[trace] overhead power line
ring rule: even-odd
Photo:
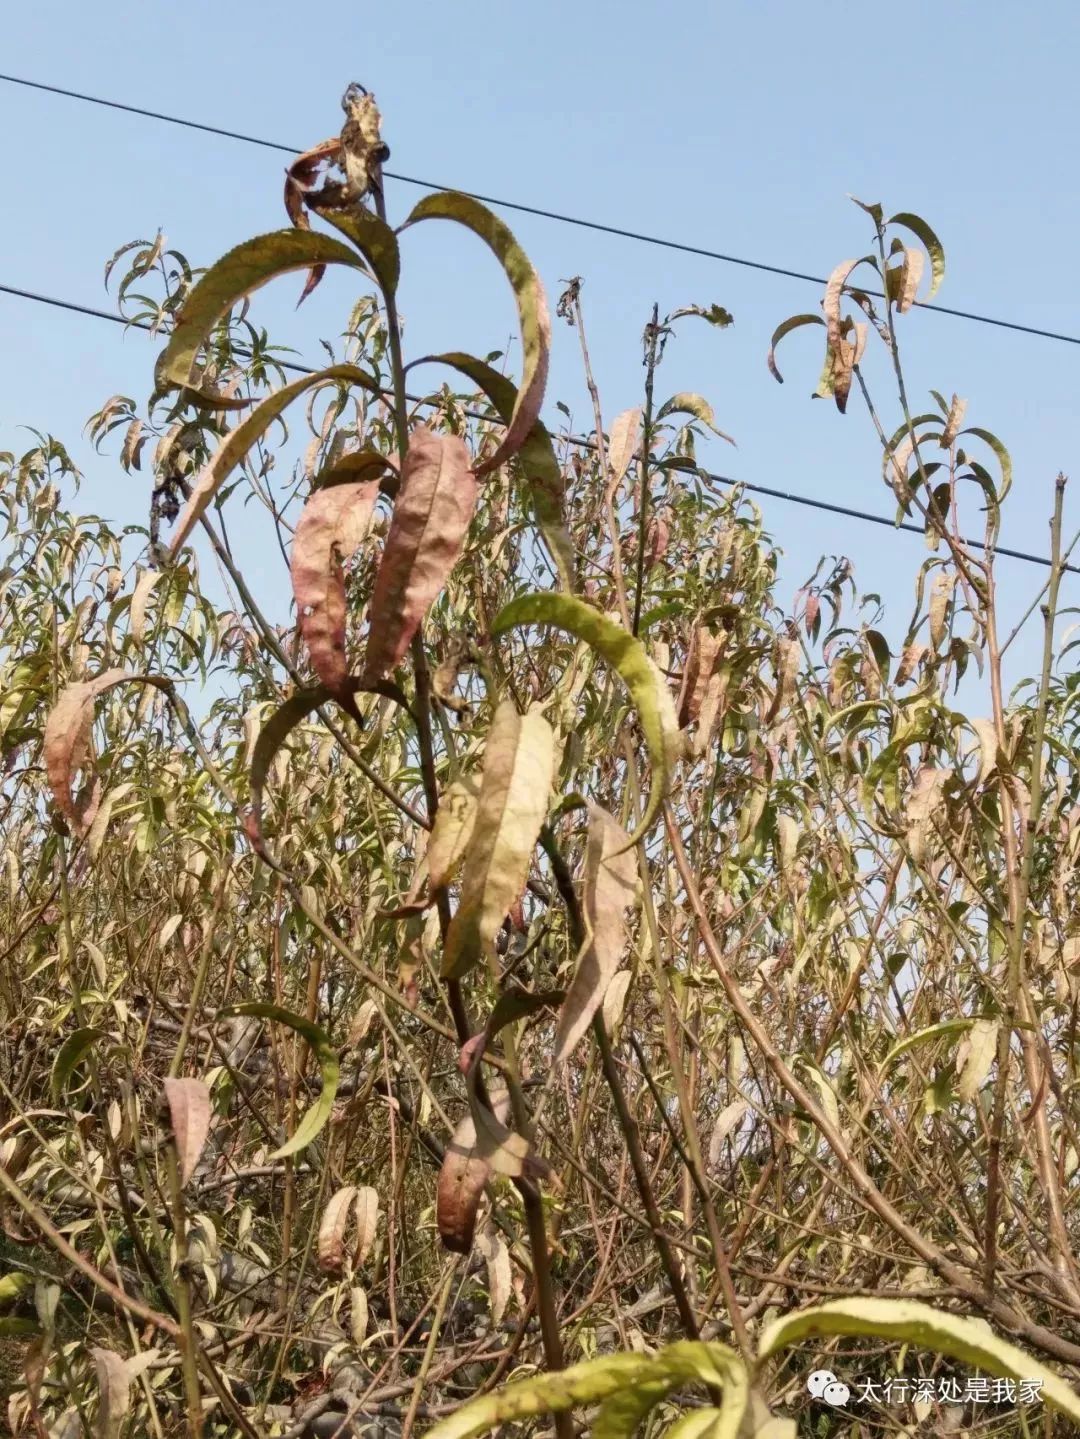
[[[824,287],[827,279],[786,267],[728,254],[707,248],[471,191],[460,191],[485,204],[669,250]],[[303,147],[292,146],[239,132],[20,77],[0,73],[0,81],[115,110],[292,155],[301,153]],[[1080,345],[1080,337],[1018,322],[928,302],[916,301],[916,305],[925,311],[1071,345]],[[457,188],[384,169],[386,177],[402,183],[437,191]]]
[[[747,491],[860,521],[922,535],[926,532],[921,526],[908,522],[896,523],[886,517],[798,494],[702,470],[701,474],[712,482],[741,488]],[[154,328],[147,321],[129,320],[118,314],[1,283],[0,293],[149,332]],[[1052,563],[1048,558],[1003,546],[995,546],[995,554],[1046,567]],[[290,372],[302,374],[316,373],[312,367],[275,358],[273,363]],[[581,448],[596,449],[595,442],[581,437],[565,436],[567,443]],[[491,423],[500,423],[491,416],[475,410],[466,409],[464,413],[469,417]],[[977,549],[985,549],[985,543],[976,539],[962,539],[962,544]],[[1080,574],[1080,567],[1064,564],[1061,570]],[[406,395],[411,403],[426,403],[423,397]],[[393,398],[391,390],[383,390],[384,397]]]

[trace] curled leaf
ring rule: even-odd
[[[436,1222],[444,1247],[452,1252],[466,1254],[471,1250],[480,1199],[491,1174],[490,1162],[478,1152],[476,1126],[471,1112],[460,1121],[446,1150],[438,1180],[436,1207]],[[490,1095],[496,1117],[504,1122],[510,1116],[510,1095],[504,1090],[495,1090]]]
[[[330,1117],[339,1080],[339,1064],[329,1038],[321,1028],[305,1018],[277,1005],[256,1001],[251,1001],[230,1006],[220,1011],[221,1017],[244,1015],[282,1023],[302,1036],[312,1050],[321,1070],[322,1084],[320,1095],[302,1117],[292,1137],[268,1157],[273,1160],[287,1157],[305,1148],[318,1136]]]
[[[624,476],[637,450],[643,411],[638,407],[619,413],[611,424],[607,448],[607,456],[609,473],[607,482],[609,493],[617,488]]]
[[[179,1161],[181,1187],[185,1186],[191,1178],[204,1148],[209,1131],[211,1118],[211,1096],[207,1083],[197,1078],[165,1078],[163,1086]]]
[[[768,367],[770,372],[779,383],[783,383],[783,378],[778,369],[775,359],[775,353],[778,342],[794,329],[809,325],[817,325],[822,326],[826,323],[819,314],[804,313],[791,316],[780,324],[773,333],[767,358]]]
[[[369,1186],[362,1186],[357,1193],[355,1203],[358,1235],[355,1261],[357,1265],[363,1265],[375,1240],[379,1214],[379,1200],[377,1191]]]
[[[658,411],[656,416],[657,422],[674,414],[687,414],[703,423],[718,436],[734,446],[735,442],[731,436],[722,431],[716,426],[713,408],[701,395],[690,392],[680,392],[665,402]]]
[[[231,399],[200,390],[195,369],[199,352],[216,325],[239,301],[278,275],[332,262],[363,271],[364,262],[356,251],[331,237],[302,229],[290,229],[252,238],[227,253],[202,276],[187,296],[166,346],[156,365],[156,381],[161,390],[177,387],[195,390],[198,402],[211,408],[240,408],[250,402],[244,399]]]
[[[561,1064],[567,1059],[587,1029],[602,1002],[617,969],[626,944],[626,912],[634,902],[637,875],[635,858],[628,848],[628,837],[620,825],[600,806],[590,805],[584,881],[583,905],[587,934],[577,968],[560,1013],[555,1038],[554,1064]]]
[[[478,1237],[478,1247],[486,1262],[488,1291],[492,1326],[498,1326],[505,1313],[512,1290],[512,1276],[509,1252],[505,1240],[493,1224],[488,1224]]]
[[[464,442],[456,436],[438,435],[421,425],[411,435],[401,475],[401,483],[370,603],[370,624],[363,683],[371,685],[398,664],[458,558],[477,499],[477,483]]]
[[[542,284],[530,261],[507,226],[478,201],[459,193],[440,192],[425,197],[414,208],[402,229],[425,219],[440,218],[453,220],[464,225],[487,244],[502,264],[515,294],[521,328],[523,371],[515,405],[501,444],[477,469],[477,479],[491,472],[517,452],[539,418],[547,378],[550,346],[550,318]]]
[[[487,738],[480,796],[473,832],[465,854],[461,900],[447,933],[441,972],[443,977],[460,978],[494,945],[497,930],[526,883],[530,861],[549,804],[554,768],[554,734],[540,710],[534,707],[522,717],[511,699],[499,705]]]
[[[925,247],[931,259],[931,283],[928,299],[932,300],[940,287],[945,275],[945,254],[940,241],[934,231],[920,216],[907,212],[901,212],[891,217],[886,223],[891,226],[896,225],[911,231]]]
[[[344,1266],[344,1238],[350,1212],[358,1193],[356,1186],[348,1185],[337,1190],[326,1204],[319,1227],[317,1239],[318,1266],[324,1273],[339,1274]]]
[[[50,1079],[50,1089],[54,1103],[58,1102],[78,1065],[97,1041],[105,1036],[105,1031],[92,1027],[82,1027],[68,1035],[57,1051],[53,1064]]]
[[[343,562],[351,556],[367,532],[379,490],[377,481],[341,484],[315,491],[306,503],[297,524],[290,564],[291,579],[302,634],[317,676],[332,694],[340,697],[348,672],[345,644],[346,604]]]
[[[617,622],[577,597],[548,593],[522,595],[505,606],[490,626],[493,637],[519,625],[549,624],[566,631],[593,648],[621,676],[638,710],[640,722],[653,768],[653,785],[645,811],[628,844],[635,844],[651,825],[662,805],[683,746],[672,698],[664,678],[641,643]]]

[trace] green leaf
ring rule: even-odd
[[[156,383],[161,390],[177,387],[196,391],[195,398],[208,408],[241,408],[249,401],[226,398],[199,390],[195,367],[200,350],[216,324],[241,299],[280,274],[335,262],[363,271],[364,263],[355,251],[331,237],[310,230],[288,229],[252,238],[228,252],[201,277],[185,301],[168,342],[156,365]]]
[[[389,298],[396,290],[400,275],[400,255],[396,237],[392,229],[372,211],[359,206],[344,211],[320,207],[314,200],[314,196],[308,195],[308,206],[324,220],[331,224],[352,241],[368,263],[385,296]]]
[[[0,1277],[0,1307],[5,1307],[16,1302],[23,1293],[34,1285],[33,1277],[20,1271],[14,1271]]]
[[[731,436],[722,431],[716,426],[713,408],[701,395],[690,392],[680,392],[673,396],[663,404],[657,413],[656,419],[659,421],[673,414],[688,414],[702,422],[718,436],[734,446],[735,442]]]
[[[665,1377],[626,1387],[603,1401],[590,1430],[591,1439],[631,1439],[650,1412],[679,1382],[673,1377]]]
[[[500,261],[513,289],[517,305],[522,336],[523,370],[521,383],[503,439],[496,451],[478,466],[475,472],[479,478],[497,468],[519,450],[538,420],[547,378],[550,344],[550,320],[543,288],[535,269],[507,226],[480,202],[457,192],[440,192],[425,197],[414,208],[401,230],[426,219],[448,219],[464,225],[486,243]]]
[[[998,505],[1004,500],[1011,488],[1013,473],[1011,457],[1005,445],[991,432],[980,427],[968,427],[958,433],[973,435],[992,449],[1000,464],[1002,476],[1001,486],[996,495]]]
[[[644,813],[630,840],[631,845],[639,841],[654,821],[668,790],[683,745],[673,702],[666,681],[639,641],[614,620],[577,597],[547,593],[522,595],[505,606],[492,623],[491,632],[494,637],[514,627],[532,624],[548,624],[564,630],[590,646],[621,676],[637,708],[654,773],[654,784]]]
[[[945,254],[941,243],[934,231],[920,216],[907,212],[901,212],[888,219],[887,225],[898,225],[912,232],[925,247],[930,257],[932,276],[928,299],[932,299],[940,287],[945,275]]]
[[[301,377],[276,390],[259,403],[248,417],[230,431],[203,471],[180,516],[171,542],[170,553],[174,559],[228,476],[286,407],[302,393],[328,381],[339,381],[356,384],[376,394],[382,391],[375,378],[356,366],[341,364]]]
[[[528,484],[529,500],[539,528],[558,572],[561,587],[568,590],[574,589],[574,559],[572,542],[566,528],[564,515],[565,485],[562,471],[555,454],[550,433],[538,419],[522,442],[516,458]],[[449,352],[430,356],[412,363],[440,362],[459,370],[484,392],[505,425],[509,425],[518,402],[518,387],[486,363],[464,352]]]
[[[221,1016],[245,1015],[279,1022],[291,1028],[305,1039],[312,1050],[319,1064],[322,1077],[322,1089],[318,1098],[303,1116],[291,1139],[269,1156],[272,1161],[292,1155],[308,1146],[317,1136],[326,1124],[332,1110],[339,1080],[339,1066],[337,1057],[325,1032],[312,1022],[280,1006],[256,1001],[232,1005],[220,1011]]]
[[[1080,1397],[1058,1375],[1027,1355],[1023,1350],[997,1337],[984,1321],[939,1312],[928,1305],[908,1300],[849,1299],[812,1307],[773,1321],[761,1335],[758,1358],[762,1360],[807,1337],[841,1335],[891,1339],[950,1356],[1000,1378],[1039,1380],[1044,1402],[1080,1423]]]
[[[814,325],[825,326],[825,322],[821,315],[809,313],[793,315],[780,324],[773,333],[770,344],[767,360],[769,371],[779,383],[783,383],[783,378],[778,369],[775,359],[775,351],[779,341],[792,331],[803,326]]]
[[[54,1102],[59,1101],[77,1066],[97,1041],[105,1037],[105,1031],[92,1027],[85,1027],[76,1030],[65,1039],[57,1053],[53,1064],[50,1081],[51,1094]]]
[[[879,1075],[896,1059],[915,1046],[926,1041],[947,1035],[959,1035],[972,1028],[976,1022],[972,1017],[942,1022],[925,1028],[907,1036],[893,1047],[888,1053],[879,1068]]]

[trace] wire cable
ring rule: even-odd
[[[715,250],[471,191],[459,191],[482,203],[665,249],[815,285],[823,289],[827,279],[790,268],[727,254]],[[127,113],[292,155],[301,153],[302,149],[239,132],[20,77],[0,73],[0,81]],[[915,301],[916,306],[925,311],[1071,345],[1080,345],[1080,337],[1010,320],[923,301]],[[385,176],[398,182],[437,191],[455,188],[384,169]],[[862,291],[880,299],[880,292]]]
[[[740,488],[747,491],[860,521],[918,534],[926,533],[921,526],[906,522],[898,524],[886,517],[797,494],[703,470],[701,474],[711,482]],[[149,332],[154,328],[147,321],[131,320],[105,310],[68,301],[55,297],[0,283],[0,293]],[[995,554],[1046,567],[1052,563],[1048,558],[1002,546],[995,546]],[[288,371],[301,374],[315,374],[313,367],[274,358],[273,363]],[[582,437],[564,436],[566,442],[578,448],[596,449],[595,442]],[[490,423],[500,423],[491,416],[475,410],[465,409],[464,414],[468,417]],[[962,539],[961,543],[973,548],[985,550],[984,542],[973,539]],[[408,394],[406,398],[412,403],[433,403],[423,397]],[[1063,572],[1080,573],[1080,567],[1066,564],[1062,566]],[[383,390],[382,395],[392,399],[392,391]]]

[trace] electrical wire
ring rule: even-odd
[[[700,474],[711,482],[740,488],[747,491],[852,519],[918,534],[926,533],[921,526],[906,522],[898,524],[886,517],[787,491],[701,470]],[[5,284],[0,282],[0,293],[149,332],[154,328],[146,321],[130,320],[118,314]],[[1002,546],[995,546],[995,554],[1046,567],[1052,563],[1048,558]],[[273,363],[288,371],[300,374],[315,374],[313,367],[274,358]],[[578,448],[595,449],[595,442],[582,437],[564,436],[566,442]],[[489,423],[500,423],[491,416],[475,410],[464,409],[465,416]],[[965,546],[986,550],[985,542],[975,539],[961,539]],[[412,403],[433,403],[429,399],[409,394],[405,397]],[[1064,564],[1063,572],[1080,573],[1080,567]],[[383,390],[382,395],[392,399],[392,391]]]
[[[665,249],[815,285],[824,289],[826,279],[790,268],[727,254],[707,248],[471,191],[459,191],[485,204]],[[20,77],[0,73],[0,81],[90,104],[292,155],[301,153],[302,147],[291,146],[235,131]],[[1010,320],[923,301],[915,301],[916,306],[925,311],[1070,345],[1080,345],[1080,337]],[[383,175],[398,182],[436,191],[457,188],[384,169]],[[880,299],[880,292],[862,291]]]

